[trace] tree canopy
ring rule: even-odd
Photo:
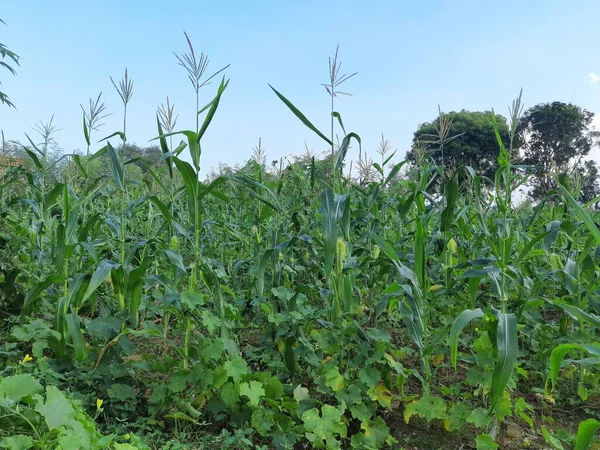
[[[449,125],[448,135],[443,136],[444,120],[439,117],[432,121],[421,124],[414,134],[412,149],[408,152],[407,157],[414,165],[418,160],[418,153],[420,148],[437,164],[451,170],[462,165],[468,165],[474,168],[477,173],[487,176],[492,176],[496,168],[499,149],[492,122],[492,111],[483,112],[463,110],[458,112],[451,112],[443,116]],[[507,120],[503,116],[495,115],[500,134],[503,140],[508,141],[509,131]]]
[[[550,103],[538,104],[526,111],[521,120],[520,127],[522,138],[522,163],[534,167],[534,173],[530,183],[531,187],[530,196],[535,199],[539,199],[545,196],[556,184],[555,175],[560,172],[570,171],[580,164],[582,158],[588,155],[594,143],[594,134],[591,129],[591,125],[594,114],[578,106],[557,101]]]

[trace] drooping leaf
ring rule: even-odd
[[[333,145],[332,141],[328,138],[315,127],[291,102],[274,88],[270,85],[269,85],[274,92],[302,123],[318,135],[322,139],[331,146]]]
[[[550,370],[549,371],[548,378],[551,382],[553,387],[555,386],[561,366],[561,364],[564,358],[569,351],[576,350],[584,351],[591,355],[600,356],[600,343],[581,344],[569,343],[559,345],[552,350],[549,361]]]
[[[104,259],[106,260],[101,261],[96,269],[93,274],[87,289],[82,299],[82,302],[85,302],[96,290],[108,277],[113,269],[116,269],[120,267],[120,264],[111,261]]]
[[[473,320],[483,317],[484,312],[479,308],[473,310],[469,309],[464,311],[457,317],[452,326],[450,334],[450,359],[455,371],[457,368],[458,340],[459,336],[464,327]]]
[[[30,289],[25,297],[23,308],[23,313],[29,312],[32,305],[35,300],[47,289],[54,284],[61,282],[63,280],[63,276],[59,274],[54,274],[49,276],[45,279],[36,284]]]

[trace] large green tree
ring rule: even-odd
[[[477,173],[487,176],[492,176],[497,166],[499,148],[494,130],[491,111],[480,112],[476,111],[460,110],[462,111],[444,114],[432,121],[421,124],[414,134],[412,149],[407,153],[407,158],[414,164],[419,163],[419,152],[423,152],[439,166],[443,166],[451,171],[462,165],[467,165],[473,167]],[[500,134],[505,143],[509,141],[509,128],[506,120],[503,116],[495,115]]]
[[[594,144],[594,134],[590,128],[594,114],[576,105],[559,102],[551,102],[537,105],[526,111],[521,120],[520,125],[522,140],[522,153],[523,163],[533,167],[534,172],[530,182],[531,188],[529,195],[534,199],[541,199],[556,186],[556,175],[561,172],[571,172],[581,166],[581,161],[590,151]]]
[[[587,160],[582,166],[578,168],[579,177],[580,195],[579,199],[583,202],[586,203],[600,195],[600,179],[598,166],[593,160]],[[600,201],[594,205],[598,209],[600,206]]]

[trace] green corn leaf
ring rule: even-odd
[[[89,176],[81,161],[81,156],[76,154],[73,155],[73,160],[81,172],[86,178]]]
[[[180,253],[174,250],[170,249],[165,249],[164,252],[167,257],[172,265],[178,268],[184,272],[186,272],[187,271],[185,266],[183,262],[183,259]]]
[[[493,411],[498,401],[503,396],[504,390],[510,379],[516,363],[518,350],[517,329],[517,322],[515,314],[510,314],[498,313],[497,342],[498,356],[492,378],[490,397],[490,411]]]
[[[370,233],[371,237],[375,242],[380,249],[383,250],[386,255],[393,261],[399,261],[396,252],[391,244],[379,236],[373,233]]]
[[[426,232],[423,217],[417,217],[416,222],[416,229],[413,250],[414,248],[414,271],[417,277],[418,282],[418,286],[422,288],[425,284],[426,265],[425,258],[425,251],[427,244],[425,241],[425,236]]]
[[[265,277],[266,269],[269,263],[269,261],[272,257],[274,249],[267,249],[260,259],[258,271],[257,290],[258,296],[261,297],[263,296],[264,292]]]
[[[423,341],[424,331],[423,323],[419,315],[419,311],[414,309],[406,302],[402,301],[399,305],[400,312],[402,313],[402,317],[408,330],[409,334],[413,340],[416,346],[422,351],[424,347]]]
[[[44,152],[36,146],[36,145],[29,136],[25,133],[25,135],[33,148],[37,153],[38,155],[43,157],[44,156]]]
[[[326,279],[329,279],[335,259],[338,234],[337,229],[337,225],[344,215],[345,206],[348,196],[334,195],[333,191],[329,189],[322,193],[321,198],[321,216],[323,235],[324,257],[325,262],[324,266]]]
[[[165,184],[164,184],[156,170],[146,162],[142,160],[141,162],[145,167],[148,172],[154,180],[161,188],[164,192],[168,194],[169,190]]]
[[[211,122],[215,114],[220,102],[221,97],[227,87],[229,83],[229,80],[225,81],[225,77],[223,77],[218,89],[217,93],[210,105],[210,108],[198,133],[197,138],[197,142],[199,142],[203,136]]]
[[[106,259],[100,262],[100,263],[92,275],[90,282],[86,291],[82,299],[82,302],[85,302],[107,278],[113,269],[120,267],[120,264],[110,261]]]
[[[600,317],[586,312],[575,306],[560,300],[550,300],[549,303],[559,307],[564,310],[568,314],[578,320],[581,320],[599,329],[600,329]]]
[[[170,155],[170,152],[167,143],[166,139],[163,135],[163,131],[158,114],[156,117],[157,121],[157,125],[159,136],[158,135],[161,150],[164,155]],[[170,178],[173,178],[173,160],[171,156],[166,156],[165,161],[169,174]]]
[[[50,191],[46,193],[44,197],[44,211],[49,210],[55,203],[58,198],[64,190],[64,183],[57,183]]]
[[[440,228],[442,232],[446,232],[450,230],[453,220],[454,216],[454,212],[459,193],[458,174],[456,171],[455,173],[448,181],[446,185],[445,191],[446,199],[446,205],[442,213],[441,218],[441,226]]]
[[[151,202],[158,208],[161,214],[165,220],[169,225],[172,223],[172,218],[170,212],[168,208],[158,197],[154,196],[147,197],[149,198],[147,199]]]
[[[119,136],[123,142],[126,142],[126,137],[124,133],[119,131],[117,131],[104,138],[100,139],[101,140],[97,142],[101,142],[109,139],[116,136]]]
[[[296,341],[296,337],[287,337],[284,342],[284,361],[287,368],[292,375],[296,372],[297,366],[296,356],[293,347]]]
[[[109,158],[113,179],[118,188],[122,190],[124,187],[124,175],[123,168],[120,161],[119,156],[113,146],[109,143],[106,144],[107,151]]]
[[[33,303],[41,294],[44,291],[54,284],[59,283],[63,281],[63,276],[59,274],[53,274],[41,281],[36,284],[30,289],[25,297],[23,306],[22,311],[25,314],[29,312],[31,307]]]
[[[327,143],[332,147],[334,143],[321,132],[308,120],[304,114],[297,109],[291,102],[274,88],[270,84],[269,86],[286,106],[290,109],[295,116],[306,126],[310,129]]]
[[[272,199],[274,204],[276,204],[278,200],[275,194],[266,185],[255,180],[249,178],[242,175],[231,176],[223,177],[231,180],[238,183],[246,185],[250,187],[265,191]],[[275,210],[278,210],[277,206],[271,205]],[[260,196],[255,198],[260,199]]]
[[[532,250],[535,245],[546,238],[551,232],[547,231],[539,234],[528,242],[523,248],[519,254],[515,263],[519,263],[524,260],[527,256]]]
[[[384,161],[383,162],[383,166],[387,165],[395,155],[397,152],[397,150],[395,150],[395,151],[391,153],[389,157]],[[409,161],[406,160],[401,163],[402,164],[403,164]]]
[[[128,272],[127,276],[126,297],[129,302],[129,311],[132,317],[132,326],[135,330],[139,325],[139,310],[141,305],[143,289],[143,282],[149,265],[151,261],[150,257],[146,255],[138,267]]]
[[[228,178],[225,176],[219,176],[208,185],[207,186],[200,182],[199,189],[199,199],[203,198],[209,194],[220,200],[227,202],[231,201],[230,197],[217,190],[216,188],[223,184]]]
[[[82,113],[83,119],[83,128],[85,140],[87,145],[89,146],[91,145],[89,131],[85,114],[85,112]]]
[[[195,218],[196,200],[198,193],[198,189],[199,183],[197,174],[189,163],[178,158],[174,158],[174,162],[183,179],[188,201],[188,212],[190,223],[195,224],[196,216]]]
[[[459,336],[464,327],[473,320],[483,317],[484,313],[480,308],[475,309],[468,309],[459,314],[452,326],[450,334],[450,359],[455,371],[456,371],[457,367],[458,342]]]
[[[67,328],[71,337],[75,351],[76,357],[78,361],[82,361],[86,358],[87,354],[87,349],[84,342],[80,327],[79,317],[73,313],[68,313],[65,317]]]
[[[107,154],[108,149],[107,146],[105,146],[101,148],[101,149],[89,156],[89,162],[91,162],[96,159],[100,158]]]
[[[361,145],[361,140],[360,136],[355,133],[348,133],[343,139],[338,151],[336,152],[335,157],[334,166],[336,171],[341,171],[342,169],[343,163],[346,157],[348,151],[350,147],[351,139],[354,138],[358,143],[360,149]]]
[[[578,429],[575,441],[575,446],[574,450],[587,450],[589,449],[595,434],[600,428],[600,422],[592,418],[580,422]]]
[[[546,386],[550,380],[554,388],[561,366],[563,360],[567,353],[573,350],[577,350],[584,351],[591,355],[598,356],[600,355],[600,343],[579,344],[569,343],[559,345],[552,350],[549,361],[550,370],[546,382]]]
[[[82,289],[87,284],[86,282],[89,281],[85,274],[79,273],[72,276],[72,279],[69,284],[69,296],[67,300],[67,306],[75,303],[75,307],[77,310],[80,306],[79,302],[83,295],[84,291]]]
[[[187,144],[189,152],[192,159],[192,164],[196,171],[200,171],[200,163],[201,149],[198,138],[198,134],[196,132],[189,130],[183,130],[170,133],[162,134],[164,135],[151,139],[154,140],[180,134],[186,136],[187,140]],[[173,154],[177,155],[186,147],[181,145],[173,151]]]
[[[559,183],[558,185],[566,201],[569,205],[575,212],[579,219],[583,221],[590,233],[594,238],[597,244],[600,245],[600,229],[596,225],[593,220],[583,208],[571,194],[568,189]]]
[[[337,119],[340,126],[344,134],[346,134],[345,128],[343,124],[342,118],[340,113],[336,111],[333,111],[332,114],[333,117]]]
[[[381,175],[383,175],[383,170],[381,166],[379,166],[381,165],[380,164],[376,163],[376,162],[372,164],[379,173]]]
[[[63,267],[66,249],[65,242],[65,228],[62,223],[57,226],[56,231],[56,242],[54,250],[54,259],[56,267]]]
[[[499,273],[500,269],[495,266],[487,266],[489,267],[477,268],[472,268],[465,271],[465,272],[459,277],[463,279],[467,278],[480,277],[494,273]]]
[[[41,171],[45,170],[39,159],[37,155],[27,148],[25,146],[24,149],[25,151],[32,160],[35,166]]]
[[[389,182],[393,180],[396,175],[401,169],[408,161],[406,160],[396,164],[395,164],[387,176],[382,186],[386,186]]]
[[[410,195],[403,200],[400,200],[399,205],[398,211],[400,219],[401,218],[405,218],[414,203],[415,195],[416,194],[412,193]]]
[[[498,162],[501,166],[506,166],[510,164],[510,156],[502,140],[497,122],[495,113],[492,108],[492,123],[494,131],[500,150]]]

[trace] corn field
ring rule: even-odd
[[[213,121],[219,120],[220,102],[229,85],[224,68],[206,77],[208,57],[196,55],[188,38],[189,52],[176,57],[190,79],[197,104],[196,129],[179,131],[171,104],[158,109],[154,140],[163,152],[159,167],[148,166],[142,177],[132,176],[131,166],[145,161],[127,160],[127,106],[136,100],[129,72],[113,83],[122,100],[123,128],[105,137],[99,130],[105,107],[99,95],[83,112],[82,136],[87,154],[63,155],[58,178],[48,159],[48,139],[39,144],[28,136],[24,146],[30,165],[5,163],[0,171],[0,448],[19,449],[170,449],[189,448],[292,449],[319,448],[392,449],[599,448],[594,436],[600,425],[600,234],[598,213],[579,201],[579,186],[567,175],[558,176],[557,188],[537,204],[515,202],[515,194],[528,183],[528,171],[516,164],[512,144],[522,107],[520,95],[509,110],[510,141],[498,140],[498,167],[493,178],[482,176],[466,165],[452,171],[432,163],[424,153],[408,176],[401,176],[410,163],[394,161],[385,148],[380,163],[362,157],[360,130],[347,131],[334,103],[339,85],[352,77],[338,74],[337,52],[330,62],[331,129],[320,130],[282,93],[272,87],[281,109],[322,140],[327,158],[308,155],[274,173],[257,157],[240,170],[201,181],[203,138]],[[363,180],[348,176],[348,150],[360,147]],[[101,162],[108,171],[95,178],[90,167]],[[440,148],[448,136],[438,135]],[[48,138],[52,128],[39,130]]]

